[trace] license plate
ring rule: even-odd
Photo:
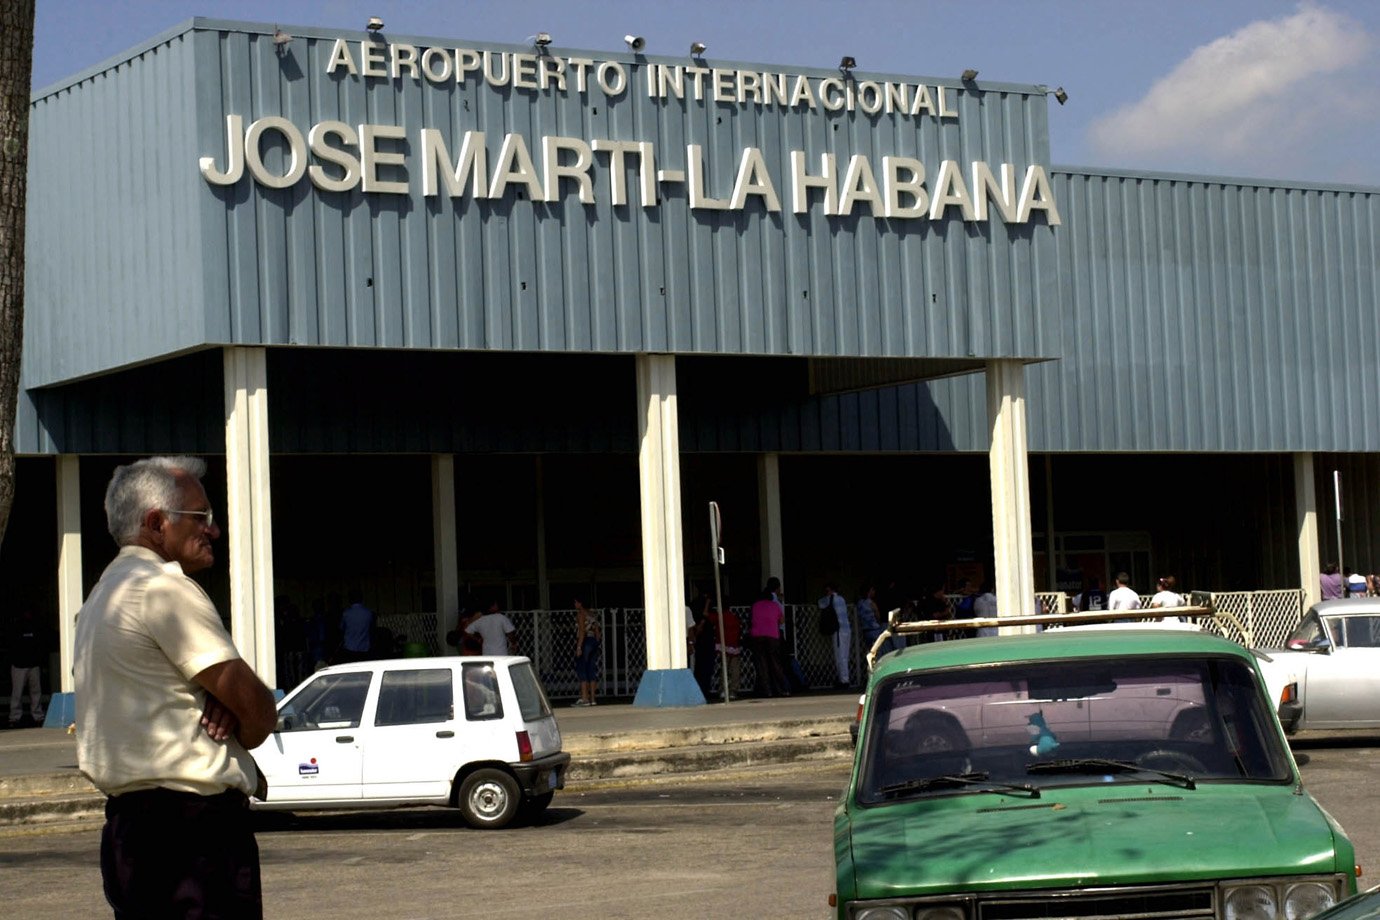
[[[547,775],[547,782],[549,790],[558,788],[559,778],[558,771],[552,770]]]

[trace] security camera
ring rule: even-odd
[[[642,36],[629,35],[625,35],[624,40],[631,50],[635,52],[640,52],[645,46],[645,40]]]

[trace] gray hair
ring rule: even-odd
[[[166,509],[178,501],[178,473],[188,474],[199,480],[206,474],[205,460],[186,456],[161,456],[142,459],[116,468],[107,489],[104,502],[109,532],[119,546],[134,544],[138,536],[145,514],[151,509]]]

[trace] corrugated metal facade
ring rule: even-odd
[[[1061,451],[1380,451],[1380,398],[1380,190],[1333,189],[1172,176],[1145,176],[1106,172],[1060,172],[1054,178],[1065,221],[1058,233],[1064,360],[1028,369],[1031,449]]]
[[[25,385],[50,384],[208,346],[196,365],[206,413],[217,413],[218,343],[342,346],[340,350],[274,349],[271,378],[274,451],[623,450],[628,424],[613,405],[621,371],[585,403],[609,413],[568,411],[574,430],[526,405],[523,428],[444,383],[472,379],[474,366],[455,351],[590,353],[675,351],[705,356],[681,362],[682,446],[687,451],[986,451],[988,439],[982,375],[833,393],[828,390],[971,367],[987,356],[1064,356],[1027,368],[1030,449],[1054,452],[1380,451],[1380,404],[1379,191],[1066,169],[1052,175],[1062,226],[837,218],[811,214],[690,210],[683,185],[665,185],[656,208],[638,206],[635,167],[624,170],[633,204],[615,207],[601,186],[594,203],[425,198],[414,174],[407,196],[320,192],[303,183],[278,191],[249,181],[215,189],[196,172],[198,155],[224,160],[224,115],[283,115],[303,132],[322,119],[435,128],[451,142],[472,128],[495,140],[514,131],[536,148],[542,135],[649,140],[676,166],[688,143],[704,144],[710,189],[725,189],[743,147],[760,146],[779,185],[789,152],[895,154],[1040,164],[1048,156],[1044,100],[1010,87],[980,94],[951,89],[961,117],[941,122],[655,101],[636,91],[611,100],[479,86],[327,77],[325,61],[337,34],[303,29],[280,57],[266,28],[198,21],[34,99]],[[116,380],[62,385],[24,393],[17,431],[21,452],[160,450],[183,426],[131,369]],[[349,378],[350,403],[328,400],[318,369],[365,358],[361,348],[436,352],[422,364],[386,358]],[[712,354],[821,356],[812,369],[786,358],[747,369]],[[560,388],[568,372],[524,363],[514,372]],[[345,406],[394,406],[423,393],[426,412],[350,411]],[[184,449],[218,450],[214,418]],[[399,366],[430,382],[421,389],[392,381]],[[612,55],[638,80],[649,59]],[[268,142],[263,161],[282,172],[285,151]]]
[[[150,43],[129,56],[34,99],[31,108],[26,251],[26,303],[23,375],[25,386],[35,386],[173,354],[207,341],[202,281],[209,262],[223,262],[222,253],[206,254],[199,240],[200,192],[183,175],[195,176],[197,67],[190,34],[177,34]]]
[[[45,386],[201,343],[578,352],[649,352],[954,358],[1057,355],[1053,234],[1039,215],[1030,223],[874,219],[861,205],[849,216],[827,217],[817,199],[805,215],[790,211],[791,150],[803,150],[814,173],[823,153],[837,154],[841,176],[853,154],[865,154],[878,172],[884,155],[924,160],[932,184],[942,159],[1014,163],[1017,173],[1048,162],[1046,99],[1037,88],[999,85],[976,92],[951,81],[905,80],[944,88],[958,118],[799,110],[778,106],[648,98],[644,76],[653,62],[684,66],[685,60],[600,54],[628,69],[629,91],[608,97],[591,85],[588,94],[495,88],[472,76],[461,84],[327,74],[337,32],[295,28],[291,45],[275,47],[271,28],[198,20],[137,57],[35,99],[31,186],[40,194],[30,212],[36,314],[40,316],[26,383]],[[519,134],[537,160],[545,135],[653,143],[662,169],[689,169],[687,145],[702,146],[708,195],[728,197],[744,148],[759,148],[785,209],[771,214],[755,196],[740,210],[691,209],[685,182],[661,182],[655,207],[639,206],[634,156],[625,163],[632,203],[612,205],[605,156],[596,156],[594,205],[579,202],[569,181],[557,202],[533,202],[517,188],[496,199],[426,197],[422,190],[419,130],[435,128],[454,153],[468,130],[485,132],[492,169],[504,135]],[[304,136],[323,120],[402,127],[407,140],[380,146],[405,154],[406,195],[321,191],[305,180],[278,190],[244,177],[230,186],[211,186],[196,171],[199,156],[226,164],[226,115],[284,117]],[[268,171],[288,171],[287,144],[271,132],[261,150]],[[389,37],[388,41],[452,48],[457,42]],[[531,53],[530,48],[473,45],[479,50]],[[70,331],[61,344],[43,334],[55,327]],[[838,71],[800,71],[818,80]]]

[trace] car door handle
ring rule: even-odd
[[[339,736],[335,739],[337,743],[351,743],[355,740],[353,736],[344,735],[346,736]]]
[[[454,731],[450,730],[441,730],[436,732],[436,737],[441,738],[450,738],[454,737]]]

